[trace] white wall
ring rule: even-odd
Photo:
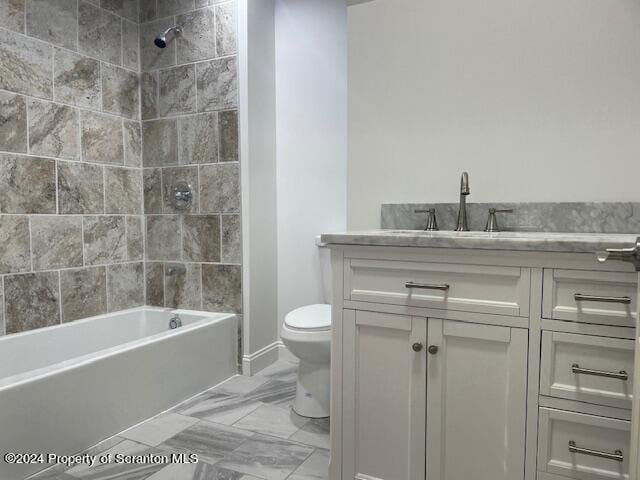
[[[279,323],[289,311],[302,305],[322,302],[322,285],[315,236],[324,232],[346,229],[346,109],[347,25],[345,0],[276,0],[277,179],[278,231],[278,301]]]
[[[318,233],[346,229],[346,86],[347,25],[345,0],[239,0],[239,67],[243,241],[244,332],[243,367],[245,373],[252,374],[277,358],[279,331],[284,315],[292,309],[306,304],[322,302],[322,282],[315,237]]]
[[[640,14],[640,3],[636,0],[377,0],[349,8],[349,138],[348,221],[350,229],[378,227],[381,202],[457,202],[460,171],[469,170],[471,181],[471,201],[640,201]]]
[[[277,322],[277,227],[275,109],[275,55],[274,0],[240,0],[239,5],[239,74],[242,210],[243,234],[243,307],[244,314],[243,331],[243,351],[245,368],[252,355],[276,341],[278,333]]]

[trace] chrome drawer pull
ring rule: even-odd
[[[612,372],[597,370],[581,368],[578,364],[572,364],[572,372],[576,374],[580,374],[596,376],[609,378],[613,378],[622,380],[627,381],[629,376],[627,372],[623,370],[619,372]]]
[[[569,450],[571,453],[575,453],[587,455],[612,460],[619,462],[624,462],[624,458],[623,454],[621,450],[616,450],[613,454],[611,453],[598,451],[579,447],[577,447],[575,441],[569,441]]]
[[[618,303],[627,305],[631,304],[631,297],[612,297],[604,296],[584,295],[577,292],[574,296],[575,301],[588,301],[610,303]]]
[[[412,289],[421,289],[432,290],[447,291],[450,289],[450,285],[446,284],[424,284],[413,282],[405,282],[405,288]]]

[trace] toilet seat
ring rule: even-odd
[[[315,304],[301,307],[292,311],[285,316],[284,325],[290,329],[310,332],[311,331],[327,331],[331,329],[331,305],[327,304]]]

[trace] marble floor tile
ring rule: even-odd
[[[249,376],[237,375],[210,390],[212,392],[227,394],[238,394],[242,395],[247,394],[259,387],[268,381],[268,378],[257,376]]]
[[[328,449],[330,448],[330,439],[329,435],[330,431],[329,424],[329,418],[323,419],[311,419],[305,423],[302,427],[289,438],[291,440],[308,445],[314,446],[319,448]]]
[[[289,476],[287,480],[327,480],[328,476],[329,454],[328,450],[319,449],[314,452],[291,476]]]
[[[51,471],[47,470],[45,474],[34,477],[29,477],[29,480],[77,480],[77,478],[69,475],[63,471]]]
[[[157,446],[184,430],[190,427],[199,421],[199,419],[173,413],[167,413],[154,418],[132,428],[120,434],[122,437],[152,446]]]
[[[174,453],[194,453],[198,455],[199,461],[213,464],[220,460],[251,438],[252,433],[243,430],[212,423],[205,421],[201,421],[187,429],[182,431],[159,446],[162,450]]]
[[[34,480],[326,480],[329,457],[328,447],[329,431],[329,419],[307,419],[296,415],[289,407],[295,396],[295,379],[297,364],[289,362],[278,362],[254,377],[236,376],[206,392],[178,406],[170,413],[163,414],[92,447],[86,454],[117,453],[142,455],[152,453],[165,455],[175,453],[198,454],[198,464],[122,465],[78,466],[65,471],[64,467],[58,466],[41,473]]]
[[[61,463],[38,473],[28,477],[28,480],[77,480],[77,477],[72,476],[65,472],[66,466]],[[117,436],[113,436],[85,450],[80,454],[94,455],[98,455],[111,449],[125,440],[121,437]]]
[[[171,410],[176,413],[182,413],[182,411],[204,400],[205,400],[211,396],[213,392],[210,390],[208,390],[184,401],[172,408]]]
[[[59,464],[38,473],[29,477],[28,476],[28,480],[76,480],[69,475],[65,473],[65,465]]]
[[[279,380],[271,379],[242,397],[247,401],[251,400],[278,405],[289,406],[292,404],[295,397],[296,387],[295,382],[287,382]]]
[[[118,436],[114,436],[107,439],[82,452],[89,455],[97,455],[101,453],[111,449],[125,440],[123,437]]]
[[[308,422],[308,419],[298,415],[291,409],[284,407],[272,405],[264,405],[257,409],[234,424],[235,427],[281,438],[288,438],[295,433]]]
[[[142,480],[147,478],[154,473],[162,469],[165,465],[161,464],[135,463],[114,463],[98,464],[93,466],[81,465],[72,468],[65,473],[76,479],[89,480]],[[141,455],[152,454],[162,454],[163,452],[155,448],[128,440],[124,440],[105,452],[105,454]]]
[[[61,463],[29,477],[28,480],[77,480],[78,477],[72,476],[65,472],[66,466],[62,464]],[[114,447],[124,441],[123,437],[114,436],[99,443],[81,453],[83,454],[94,455],[98,455]]]
[[[297,377],[297,373],[298,367],[297,363],[285,361],[278,361],[257,373],[257,376],[266,377],[283,381],[295,381]]]
[[[197,464],[173,464],[166,467],[151,476],[146,480],[260,480],[259,478],[250,475],[221,468],[201,462]]]
[[[299,444],[262,435],[256,434],[252,439],[244,443],[220,461],[217,466],[259,477],[269,480],[284,480],[311,455],[314,449]]]
[[[199,397],[179,408],[178,413],[184,415],[201,419],[225,425],[231,425],[263,405],[262,402],[247,398],[235,395],[229,395],[218,393],[214,393],[205,396]]]

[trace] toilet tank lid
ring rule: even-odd
[[[285,316],[285,324],[290,327],[300,329],[314,329],[329,328],[331,325],[331,305],[327,304],[314,304],[301,307],[292,311]]]

